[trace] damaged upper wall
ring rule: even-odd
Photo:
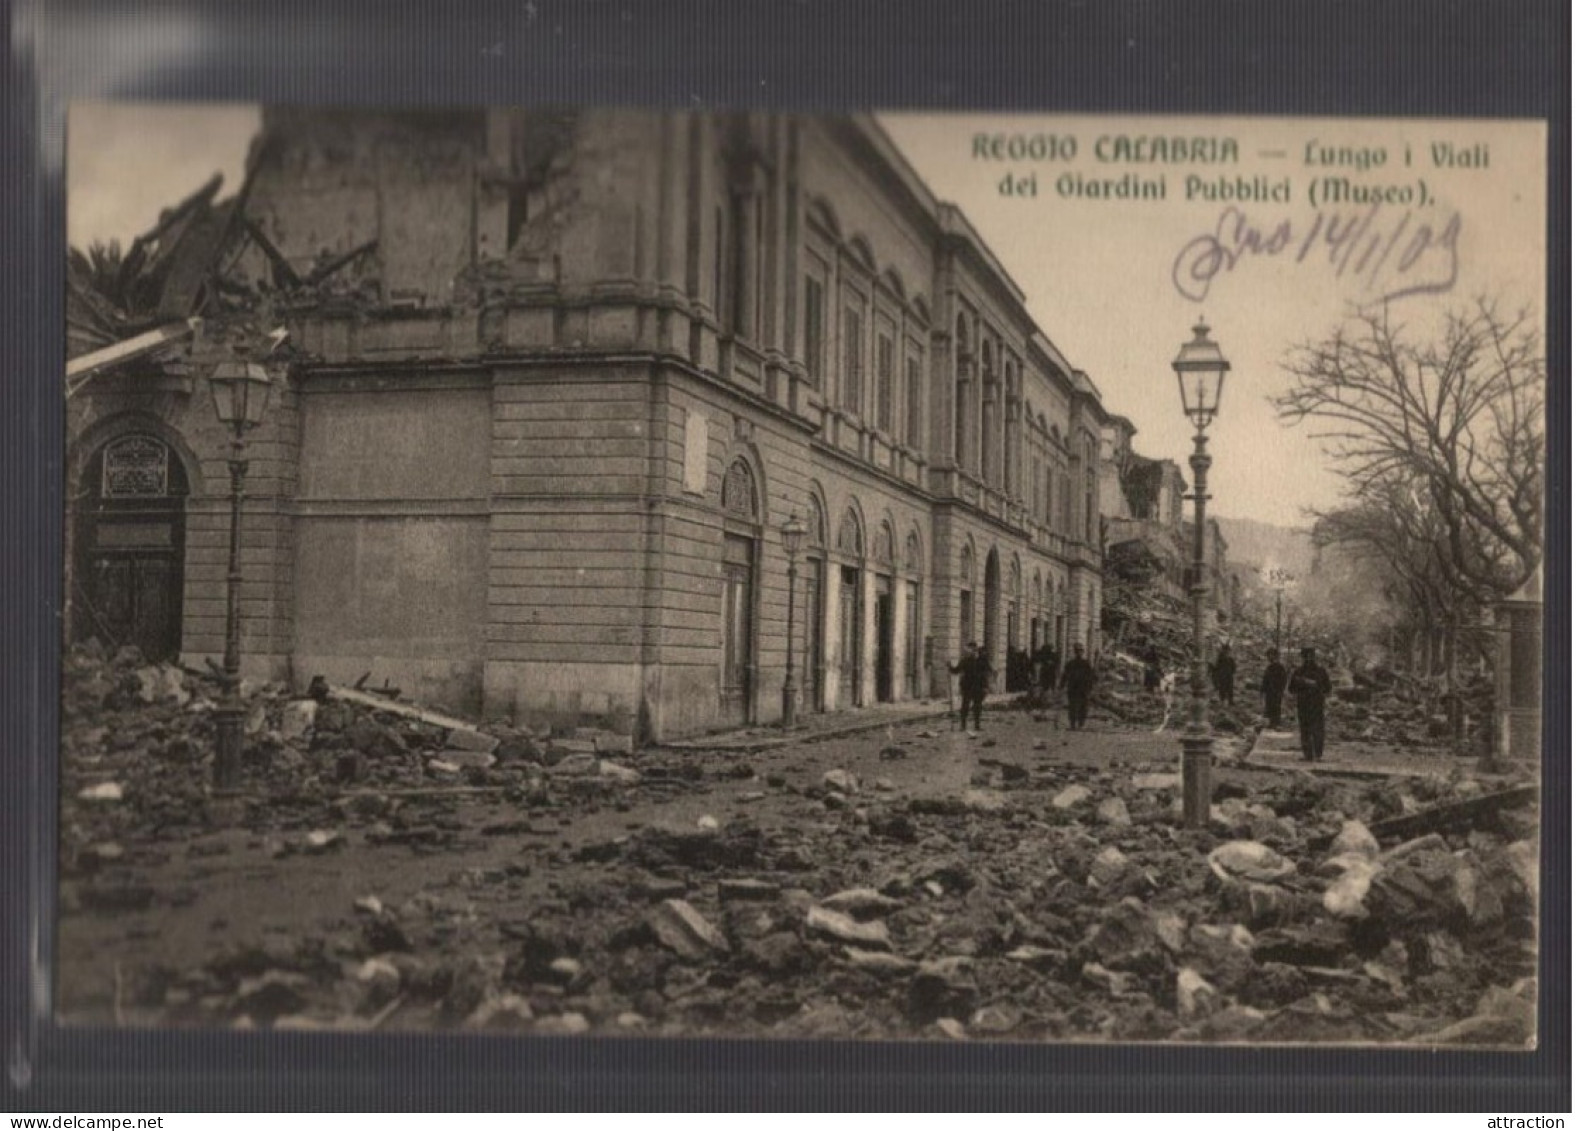
[[[505,282],[572,286],[638,277],[643,256],[647,156],[637,117],[612,111],[544,109],[385,111],[276,108],[265,111],[250,217],[294,275],[305,279],[320,265],[375,243],[347,275],[348,289],[366,308],[437,309],[474,304],[477,273]],[[247,266],[253,276],[278,275],[266,247],[248,255]]]
[[[378,111],[273,108],[265,110],[249,216],[297,276],[305,278],[319,265],[376,240],[376,248],[347,274],[364,298],[375,304],[443,305],[452,301],[455,279],[474,262],[477,161],[485,139],[485,117],[478,111]],[[254,270],[264,266],[254,253],[251,264]]]
[[[267,110],[251,217],[264,240],[246,253],[241,266],[254,281],[307,276],[322,264],[366,250],[327,286],[308,288],[293,305],[305,351],[329,361],[379,355],[466,357],[552,348],[652,348],[686,355],[705,370],[725,370],[718,339],[727,337],[753,347],[751,379],[765,385],[760,354],[791,347],[791,313],[786,310],[790,203],[786,194],[787,131],[780,116],[551,108],[429,111]],[[406,318],[404,330],[334,325],[348,316]]]

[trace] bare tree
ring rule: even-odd
[[[1381,507],[1400,485],[1414,486],[1423,496],[1413,511],[1439,527],[1428,532],[1427,545],[1444,553],[1452,583],[1483,596],[1513,592],[1534,574],[1542,560],[1546,367],[1540,337],[1527,312],[1504,318],[1490,301],[1480,300],[1469,311],[1450,314],[1437,341],[1415,343],[1387,306],[1358,311],[1326,340],[1301,347],[1286,365],[1293,387],[1274,401],[1283,420],[1318,424],[1316,435],[1350,481],[1353,502]]]
[[[1313,530],[1317,546],[1342,546],[1377,569],[1380,582],[1399,611],[1402,626],[1421,635],[1426,644],[1425,670],[1431,673],[1449,661],[1440,655],[1441,648],[1452,652],[1455,626],[1472,621],[1483,595],[1453,570],[1448,534],[1428,492],[1395,476],[1368,483],[1349,505],[1321,514]]]

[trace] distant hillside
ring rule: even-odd
[[[1311,533],[1308,529],[1285,527],[1249,519],[1219,518],[1220,527],[1227,543],[1227,557],[1229,561],[1256,569],[1268,564],[1276,564],[1300,577],[1306,577],[1310,574],[1314,556]]]

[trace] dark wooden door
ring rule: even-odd
[[[906,671],[905,692],[908,699],[918,699],[920,692],[922,660],[922,619],[919,604],[919,583],[911,580],[907,584],[906,607]]]
[[[806,561],[804,601],[804,654],[802,663],[803,699],[806,710],[823,711],[825,700],[821,689],[824,676],[823,619],[822,592],[823,564],[821,560],[812,558]]]
[[[841,581],[839,593],[839,633],[840,647],[839,688],[838,705],[844,707],[857,706],[857,690],[860,682],[861,612],[858,590],[859,586],[859,569],[845,566],[841,572]]]
[[[720,709],[721,722],[741,724],[748,722],[752,650],[753,566],[753,542],[749,539],[728,534],[725,538],[723,572],[723,662]]]
[[[878,702],[889,702],[893,700],[894,658],[894,638],[893,631],[895,626],[891,582],[886,578],[878,578],[876,582],[877,589],[875,601],[875,662],[876,696]]]
[[[134,644],[151,661],[174,660],[181,650],[185,500],[188,485],[181,464],[166,445],[152,436],[132,435],[109,442],[90,460],[81,485],[72,582],[72,636],[78,640],[95,637],[111,648]]]

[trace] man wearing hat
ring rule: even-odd
[[[1290,675],[1287,686],[1295,697],[1303,760],[1316,761],[1322,759],[1325,739],[1325,704],[1332,687],[1328,672],[1317,662],[1315,648],[1305,646],[1301,651],[1302,663]]]
[[[1093,667],[1085,657],[1083,644],[1075,644],[1073,657],[1064,668],[1061,679],[1062,686],[1067,692],[1067,702],[1070,730],[1083,729],[1087,716],[1089,696],[1094,686],[1096,677]]]
[[[992,670],[988,658],[977,643],[970,643],[958,663],[950,666],[950,672],[961,675],[959,680],[961,704],[959,714],[959,727],[967,732],[967,719],[972,708],[974,719],[974,731],[980,731],[983,703]]]

